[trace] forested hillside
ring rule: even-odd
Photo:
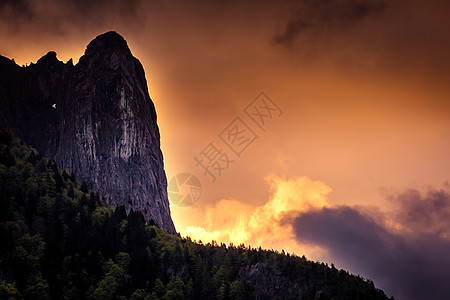
[[[384,292],[374,287],[373,282],[326,265],[309,261],[305,258],[277,252],[247,247],[243,245],[235,246],[214,243],[202,244],[170,234],[152,224],[145,224],[142,213],[133,211],[127,213],[124,207],[108,208],[99,196],[88,191],[85,184],[78,182],[74,175],[59,169],[54,161],[45,159],[35,150],[0,130],[0,299],[387,299]]]

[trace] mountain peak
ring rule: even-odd
[[[94,52],[113,51],[122,50],[130,52],[126,41],[121,35],[114,31],[109,31],[98,36],[88,44],[85,54],[88,55]]]
[[[79,60],[79,64],[88,66],[91,69],[97,69],[99,68],[115,72],[120,68],[128,68],[130,65],[130,61],[135,60],[129,48],[125,39],[121,35],[114,31],[109,31],[98,36],[87,45],[85,53]]]
[[[162,153],[160,147],[160,135],[156,120],[156,110],[150,98],[143,68],[139,61],[133,56],[124,38],[117,33],[112,31],[100,35],[90,42],[75,68],[58,61],[54,52],[50,52],[38,61],[37,66],[13,73],[7,64],[0,64],[0,99],[3,103],[0,107],[0,125],[39,150],[42,154],[55,160],[63,168],[73,173],[86,183],[92,190],[102,196],[108,205],[117,206],[124,205],[127,211],[141,211],[147,222],[152,221],[171,232],[176,232],[171,218],[167,194],[167,182]]]

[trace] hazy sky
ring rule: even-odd
[[[0,0],[0,54],[12,58],[21,65],[34,62],[50,50],[57,51],[59,60],[78,59],[91,39],[104,31],[115,30],[126,38],[133,53],[144,65],[151,96],[156,105],[168,180],[180,173],[186,172],[197,176],[202,186],[202,195],[196,204],[187,208],[171,205],[172,215],[178,231],[197,240],[242,243],[292,252],[316,260],[325,261],[371,279],[389,294],[407,299],[440,298],[450,292],[445,281],[450,274],[450,158],[450,3],[445,0],[423,1],[344,0],[262,1],[150,1]],[[204,163],[216,153],[207,174],[196,162],[195,157]]]

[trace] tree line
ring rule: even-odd
[[[388,299],[383,291],[376,288],[372,282],[325,264],[310,261],[303,257],[242,245],[234,246],[212,241],[205,244],[170,234],[151,223],[146,225],[143,215],[137,211],[126,211],[125,206],[108,207],[98,194],[90,192],[85,183],[79,182],[73,174],[59,168],[53,160],[46,159],[35,150],[5,132],[0,132],[0,299],[335,299]]]

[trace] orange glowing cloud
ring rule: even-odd
[[[306,177],[291,179],[284,179],[274,176],[270,176],[266,179],[271,184],[272,197],[263,206],[253,206],[241,202],[235,199],[222,199],[214,205],[205,207],[203,212],[193,212],[205,216],[203,224],[195,226],[186,226],[186,228],[178,228],[182,234],[196,240],[207,242],[214,240],[218,242],[249,245],[267,248],[282,249],[299,254],[299,248],[305,254],[312,254],[311,247],[301,246],[296,242],[290,224],[281,221],[287,216],[321,208],[329,206],[327,196],[332,189],[320,181],[314,181]]]

